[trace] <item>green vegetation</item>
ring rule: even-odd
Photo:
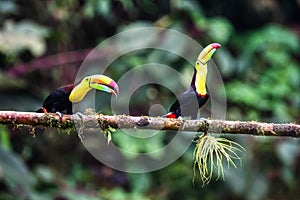
[[[2,0],[0,4],[0,110],[34,111],[40,106],[44,98],[54,89],[62,85],[73,82],[83,57],[98,44],[111,36],[134,27],[155,26],[178,30],[188,35],[204,46],[212,42],[218,42],[223,45],[214,58],[225,84],[227,103],[227,120],[245,120],[269,122],[283,122],[300,123],[300,71],[299,22],[300,18],[298,1],[252,0],[239,1],[201,0],[134,1],[116,0],[65,0],[40,1]],[[58,134],[56,129],[35,129],[34,136],[30,135],[31,127],[20,127],[0,126],[0,199],[21,199],[29,195],[30,199],[197,199],[299,199],[300,171],[300,141],[288,138],[237,136],[223,136],[241,145],[246,149],[241,154],[242,167],[225,167],[224,172],[225,180],[213,181],[217,178],[218,172],[209,184],[202,188],[202,181],[196,178],[193,185],[193,157],[194,143],[178,160],[166,167],[150,173],[133,174],[117,171],[102,164],[87,151],[76,134]],[[117,80],[129,70],[152,61],[158,61],[179,71],[190,80],[192,66],[179,56],[159,50],[148,49],[141,51],[131,52],[115,60],[104,73]],[[161,104],[167,110],[176,98],[167,88],[152,84],[138,88],[130,100],[129,110],[132,115],[148,115],[149,108],[155,104]],[[168,134],[158,134],[152,138],[138,138],[131,140],[126,135],[116,131],[112,137],[112,142],[130,152],[146,152],[161,148],[166,143],[172,139]],[[111,97],[101,93],[102,101],[97,112],[111,114],[109,101]],[[180,80],[165,76],[166,82],[172,86],[181,85]],[[185,52],[184,45],[178,45],[178,51]],[[136,37],[137,42],[143,42],[146,37]],[[192,52],[192,56],[196,57],[199,52]],[[154,71],[159,76],[165,75]],[[223,171],[218,174],[223,176]]]

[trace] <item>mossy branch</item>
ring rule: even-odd
[[[59,115],[50,113],[46,114],[42,113],[26,112],[4,111],[0,111],[0,124],[23,125],[50,127],[55,127],[63,129],[75,128],[74,123],[84,123],[85,127],[94,127],[97,125],[115,128],[116,129],[140,129],[163,130],[179,130],[191,132],[208,132],[219,133],[242,134],[261,136],[286,136],[298,138],[300,137],[300,125],[289,123],[291,124],[279,124],[255,122],[237,121],[215,120],[185,120],[164,118],[160,117],[136,116],[116,115],[112,116],[100,114],[84,115],[80,114],[66,115],[60,120]]]

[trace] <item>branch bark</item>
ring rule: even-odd
[[[7,111],[0,111],[0,124],[23,125],[50,127],[54,127],[64,129],[75,128],[75,124],[82,125],[92,128],[95,127],[99,127],[103,129],[110,127],[118,129],[139,129],[162,130],[179,130],[191,132],[206,132],[219,133],[242,134],[261,136],[286,136],[298,138],[300,137],[300,125],[289,123],[291,124],[280,124],[256,122],[236,121],[212,120],[185,120],[164,118],[160,117],[136,116],[116,115],[112,116],[100,114],[81,115],[83,114],[64,115],[61,120],[57,114],[47,113],[49,114],[40,113]]]

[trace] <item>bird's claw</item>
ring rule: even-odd
[[[208,119],[200,117],[201,118],[197,118],[197,120],[201,120],[205,122],[206,123],[208,123]]]
[[[84,118],[84,114],[80,113],[81,112],[77,112],[76,115],[78,115],[80,119],[83,119]]]
[[[59,117],[59,121],[62,122],[63,116],[63,114],[61,112],[57,111],[56,113]]]
[[[183,130],[185,127],[184,118],[181,116],[180,116],[176,119],[180,120],[180,122],[182,125],[181,129]]]

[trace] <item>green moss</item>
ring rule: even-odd
[[[35,134],[35,127],[31,126],[29,128],[29,132],[33,137],[37,136]]]
[[[98,120],[100,127],[100,128],[105,136],[107,137],[107,139],[108,145],[112,139],[112,133],[116,132],[116,129],[110,126],[106,121],[102,120]]]

